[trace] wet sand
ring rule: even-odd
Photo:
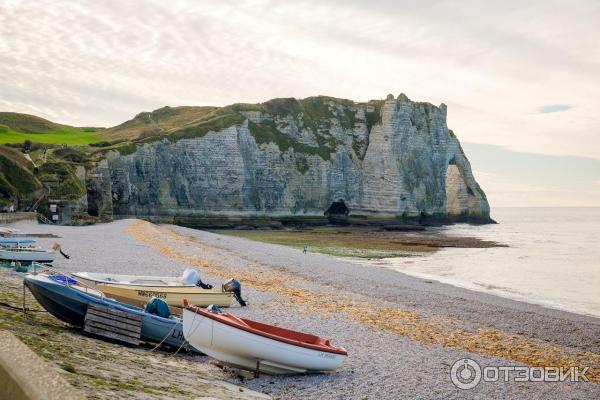
[[[233,307],[229,310],[237,315],[330,337],[349,351],[348,361],[335,373],[279,377],[262,376],[258,379],[244,381],[215,367],[206,357],[197,357],[197,362],[206,364],[231,382],[281,398],[360,399],[436,398],[599,398],[600,384],[594,383],[482,382],[472,390],[460,390],[452,384],[449,373],[452,363],[464,357],[472,358],[482,365],[516,366],[523,365],[567,366],[596,365],[587,377],[600,381],[600,319],[554,310],[412,277],[391,270],[357,264],[329,256],[314,253],[304,254],[298,249],[169,225],[159,226],[136,220],[123,221],[87,227],[62,227],[15,224],[24,231],[58,234],[61,239],[40,239],[46,246],[58,241],[72,258],[57,260],[56,265],[66,271],[104,271],[136,274],[177,275],[188,265],[196,266],[205,281],[216,284],[232,276],[242,281],[244,295],[250,303],[248,308]]]

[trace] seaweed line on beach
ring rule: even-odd
[[[198,242],[189,239],[171,229],[160,227],[145,221],[137,221],[128,228],[128,233],[137,239],[152,247],[165,257],[181,261],[202,269],[208,273],[226,279],[234,272],[243,283],[258,290],[276,293],[287,297],[292,301],[319,311],[345,315],[353,321],[372,327],[408,337],[413,340],[426,345],[437,345],[505,359],[533,366],[591,367],[586,376],[593,382],[600,382],[600,355],[589,351],[576,353],[564,347],[545,343],[519,335],[510,334],[493,328],[478,329],[474,332],[449,328],[452,324],[425,318],[414,311],[388,307],[373,309],[368,302],[357,302],[350,294],[314,292],[292,286],[291,283],[299,283],[306,279],[298,275],[278,270],[276,274],[268,271],[236,270],[227,270],[225,266],[218,266],[201,258],[181,253],[165,241],[160,239],[161,235],[188,245],[199,246]]]

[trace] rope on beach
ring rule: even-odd
[[[189,343],[185,340],[184,340],[175,353],[172,354],[167,357],[170,358],[171,358],[177,354],[178,354],[178,353],[184,345],[188,344]]]
[[[176,327],[178,325],[173,325],[173,326],[166,336],[162,339],[163,340],[151,349],[150,348],[149,352],[152,352],[159,348],[172,333]],[[183,346],[188,344],[187,340],[183,340],[182,343],[176,351],[176,352],[170,355],[169,357],[172,357],[177,354],[181,350]]]
[[[176,326],[177,325],[173,325],[173,326],[166,336],[163,338],[161,342],[156,345],[156,346],[149,350],[149,352],[153,352],[154,351],[162,345],[165,341],[172,333]]]
[[[199,324],[194,327],[194,323],[196,319],[197,313],[194,313],[193,319],[192,320],[191,325],[193,329],[190,331],[189,336],[190,336],[195,332],[199,325]],[[169,356],[169,358],[174,356],[180,351],[183,346],[189,343],[187,340],[184,340],[176,352]],[[182,330],[183,328],[183,322],[182,324]],[[183,314],[182,317],[183,319]]]
[[[163,340],[151,349],[150,348],[149,352],[152,352],[159,348],[171,334],[175,328],[177,326],[175,325],[174,325],[169,332],[163,339]],[[176,351],[172,354],[168,356],[169,358],[175,356],[181,350],[184,345],[188,344],[187,340],[183,340],[182,343]]]

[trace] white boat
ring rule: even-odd
[[[0,241],[0,260],[3,260],[11,262],[29,262],[52,263],[56,257],[56,252],[51,250],[44,250],[35,246],[35,240],[23,238],[2,238]]]
[[[328,340],[312,335],[237,317],[231,314],[211,311],[188,305],[184,300],[183,321],[183,331],[185,339],[195,348],[223,363],[253,371],[258,371],[270,374],[287,374],[328,371],[338,368],[347,357],[347,351],[342,347],[333,346]]]
[[[196,287],[196,282],[182,280],[182,277],[141,276],[137,275],[112,274],[83,272],[77,272],[72,274],[89,285],[108,284],[134,285],[139,286],[168,286],[191,287]]]

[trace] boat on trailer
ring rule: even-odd
[[[36,241],[32,239],[22,238],[0,238],[0,260],[12,262],[22,262],[29,263],[33,262],[46,263],[51,263],[55,260],[57,252],[51,250],[45,250],[35,246]]]
[[[235,294],[233,291],[227,291],[222,288],[204,288],[198,285],[199,274],[194,270],[197,273],[190,278],[185,273],[180,277],[141,276],[131,275],[106,274],[85,272],[72,273],[80,281],[102,292],[106,295],[120,301],[137,306],[144,306],[152,296],[162,299],[171,307],[171,311],[177,315],[181,314],[181,307],[183,300],[187,299],[190,303],[204,307],[213,304],[223,307],[229,307]]]
[[[195,348],[223,363],[252,371],[273,374],[287,374],[330,371],[339,367],[347,357],[347,352],[344,348],[332,345],[330,341],[314,335],[291,330],[246,319],[239,318],[229,313],[223,313],[214,306],[207,309],[191,306],[185,302],[183,313],[183,331],[185,339]]]
[[[55,317],[77,327],[83,327],[88,306],[93,304],[141,316],[141,338],[147,341],[160,343],[177,348],[186,346],[183,332],[181,319],[173,316],[167,318],[152,314],[143,309],[106,298],[99,292],[82,285],[71,277],[61,275],[29,274],[24,277],[24,284],[29,289],[40,305]]]

